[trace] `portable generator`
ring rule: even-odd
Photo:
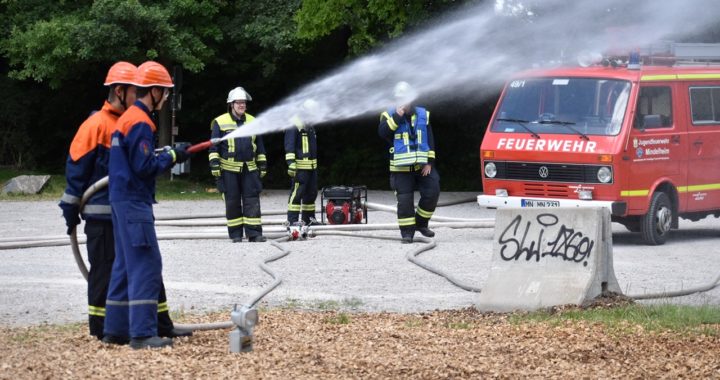
[[[324,224],[327,217],[327,224],[356,224],[367,223],[367,190],[366,186],[329,186],[323,188],[321,192],[322,220]]]

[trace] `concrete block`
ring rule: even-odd
[[[595,298],[605,291],[621,293],[613,268],[610,212],[604,208],[554,208],[550,209],[512,208],[501,208],[497,210],[490,275],[481,292],[477,308],[484,311],[508,312],[518,310],[529,311],[558,305],[573,304],[579,305]]]
[[[38,194],[50,179],[50,175],[33,176],[21,175],[13,178],[4,185],[2,192],[4,194],[9,194],[13,193],[20,194]]]

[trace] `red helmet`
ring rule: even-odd
[[[136,73],[138,69],[136,66],[131,63],[123,61],[119,61],[114,64],[109,70],[106,77],[104,85],[106,86],[110,86],[114,84],[133,84]]]
[[[137,72],[134,79],[133,84],[139,87],[163,87],[170,88],[174,87],[171,76],[164,66],[154,61],[146,61],[138,67]]]

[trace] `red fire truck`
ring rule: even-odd
[[[605,207],[611,211],[612,219],[634,232],[640,232],[647,245],[665,244],[670,230],[677,228],[679,217],[695,221],[710,216],[720,217],[720,66],[707,61],[720,58],[718,45],[678,44],[673,48],[704,52],[696,57],[686,53],[664,66],[643,64],[653,58],[634,53],[625,61],[611,60],[594,66],[538,69],[522,73],[507,82],[480,147],[480,154],[484,194],[477,197],[483,207]]]

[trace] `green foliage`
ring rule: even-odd
[[[345,313],[339,313],[329,317],[325,318],[324,321],[329,324],[349,324],[351,321],[350,317]]]
[[[651,306],[639,305],[631,305],[620,307],[604,309],[593,309],[585,310],[575,309],[565,310],[558,313],[553,313],[546,311],[541,311],[525,314],[517,314],[512,316],[510,321],[514,323],[523,323],[527,321],[535,321],[556,324],[565,321],[590,321],[604,324],[612,331],[622,333],[630,332],[633,326],[639,326],[649,331],[664,331],[668,330],[685,334],[698,334],[716,336],[720,335],[720,307],[708,305],[698,307],[664,304]]]
[[[8,11],[27,12],[24,16],[16,16],[19,22],[13,25],[7,38],[0,46],[11,67],[10,77],[17,79],[33,79],[39,82],[47,80],[51,87],[58,88],[80,67],[101,63],[105,64],[120,60],[126,60],[137,63],[147,60],[159,60],[164,63],[180,63],[190,71],[199,72],[205,67],[205,63],[214,56],[215,52],[208,44],[222,39],[221,31],[213,20],[223,2],[215,1],[168,0],[150,5],[141,4],[138,0],[96,0],[88,7],[79,2],[75,9],[61,6],[56,9],[50,8],[44,18],[18,2],[11,2]]]
[[[458,2],[452,0],[430,1],[417,0],[403,1],[371,0],[305,0],[294,18],[298,24],[298,33],[300,37],[312,40],[316,40],[342,28],[348,28],[351,32],[347,43],[351,51],[355,56],[378,45],[382,42],[399,36],[409,27],[417,26],[435,13],[446,9]]]

